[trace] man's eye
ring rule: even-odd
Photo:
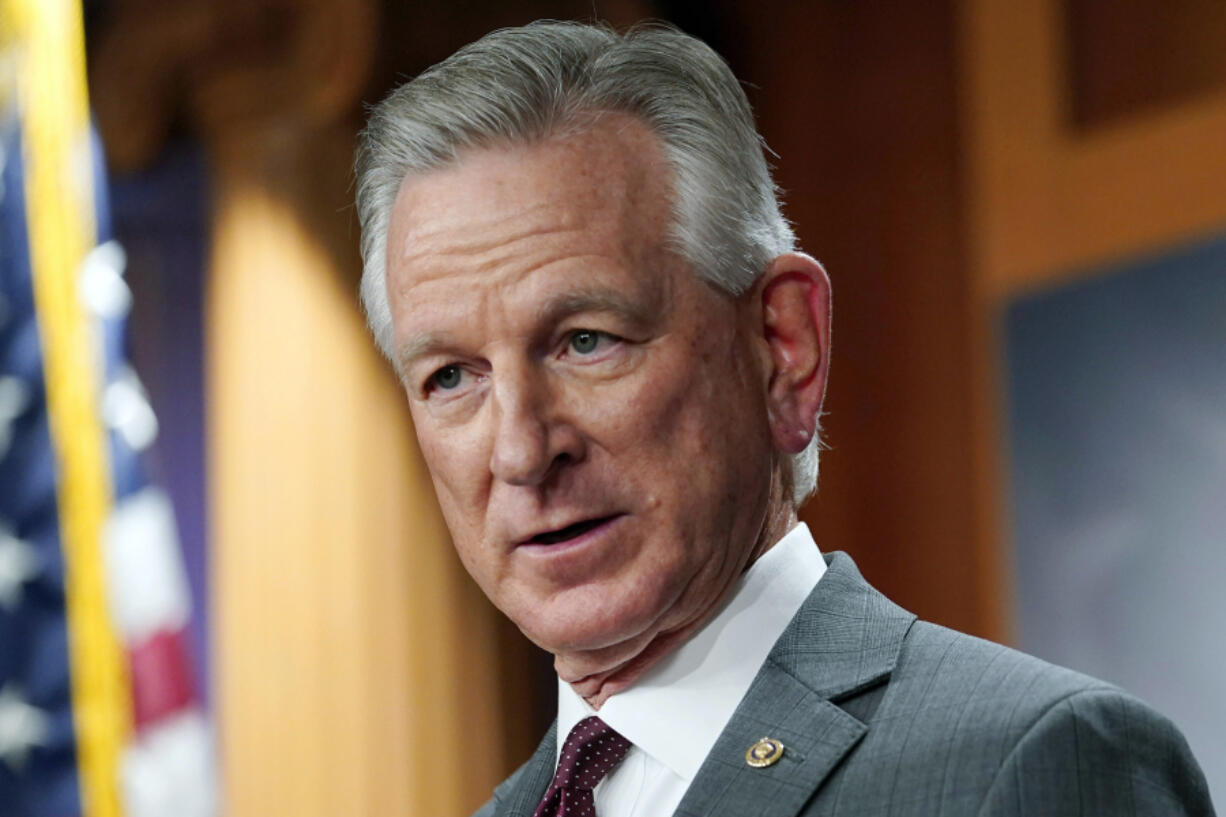
[[[575,332],[571,335],[569,344],[571,349],[576,353],[582,355],[588,355],[593,353],[599,348],[603,333],[590,330],[580,330]]]
[[[445,390],[451,390],[457,388],[462,382],[463,371],[459,366],[453,365],[448,365],[440,369],[431,376],[429,384],[437,388]]]

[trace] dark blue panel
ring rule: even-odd
[[[147,389],[161,429],[156,444],[143,459],[154,481],[166,489],[174,507],[194,611],[189,626],[196,688],[205,704],[208,696],[206,511],[204,447],[203,316],[206,244],[209,227],[206,161],[200,146],[182,143],[169,147],[153,167],[112,179],[111,196],[115,234],[126,251],[128,262],[126,277],[134,297],[128,328],[131,361]]]
[[[1019,300],[1006,311],[1006,333],[1009,389],[1012,499],[1020,643],[1024,649],[1122,685],[1171,715],[1186,733],[1220,802],[1226,795],[1226,700],[1221,691],[1226,672],[1226,393],[1226,240],[1221,239],[1109,268],[1076,284]]]

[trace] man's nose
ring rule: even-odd
[[[496,383],[494,389],[495,413],[495,434],[490,467],[495,478],[512,485],[532,486],[541,484],[566,465],[581,460],[584,453],[584,442],[581,434],[572,422],[560,416],[556,398],[542,378],[526,375]]]

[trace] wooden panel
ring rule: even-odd
[[[1164,107],[1183,104],[1226,87],[1226,5],[1218,0],[1181,0],[1166,2],[1118,2],[1114,0],[1065,0],[1064,7],[1073,121],[1080,128],[1093,128],[1126,118],[1152,116]]]
[[[1007,638],[992,511],[980,501],[974,452],[981,326],[972,313],[965,258],[957,126],[953,8],[947,1],[884,5],[826,2],[817,4],[783,4],[769,16],[728,5],[737,37],[730,37],[734,66],[748,83],[767,142],[780,154],[778,175],[804,248],[824,262],[834,282],[834,349],[824,434],[833,448],[823,453],[820,493],[805,512],[824,550],[850,550],[870,580],[893,598],[928,619],[990,637]]]
[[[400,390],[373,348],[328,243],[329,234],[311,228],[310,208],[275,192],[295,185],[282,175],[308,167],[333,168],[329,152],[350,149],[351,131],[341,127],[307,134],[259,128],[213,145],[216,193],[207,336],[215,641],[221,646],[214,675],[229,815],[459,814],[478,806],[506,767],[499,725],[502,695],[489,658],[498,652],[494,614],[454,557],[416,448]],[[314,175],[317,204],[345,194],[344,173],[338,190],[327,171]],[[437,762],[439,757],[466,759],[465,766]],[[493,738],[473,744],[470,733]]]
[[[1022,291],[1062,280],[1100,262],[1199,236],[1226,226],[1226,95],[1215,93],[1138,118],[1083,133],[1065,125],[1070,84],[1060,56],[1061,18],[1056,0],[1015,3],[1005,0],[975,0],[964,4],[961,21],[967,153],[970,158],[968,196],[974,277],[989,302]]]

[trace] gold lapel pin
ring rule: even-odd
[[[751,746],[746,753],[745,758],[748,765],[755,768],[762,768],[770,766],[777,762],[783,755],[785,746],[779,741],[769,737],[763,737]]]

